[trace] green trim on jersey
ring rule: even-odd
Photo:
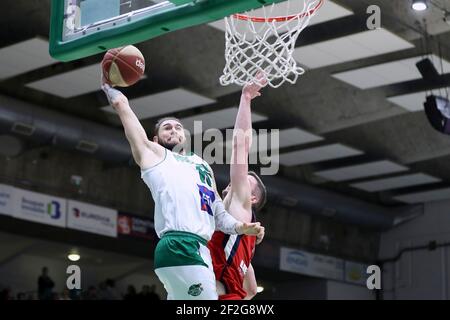
[[[153,168],[159,165],[165,161],[167,157],[167,150],[168,149],[164,148],[165,153],[164,154],[164,158],[158,163],[151,167],[152,168]]]
[[[185,155],[176,153],[173,153],[175,160],[176,160],[180,162],[184,162],[195,165],[197,163],[190,159],[194,154],[189,155]]]
[[[202,258],[199,252],[200,244],[207,246],[207,241],[203,238],[193,233],[178,231],[170,231],[165,233],[156,246],[154,257],[154,265],[155,269],[159,268],[176,266],[199,265],[209,267]]]
[[[142,170],[142,172],[145,172],[156,167],[161,164],[166,160],[167,156],[167,150],[168,149],[164,148],[165,154],[164,152],[164,157],[161,161],[154,165],[148,168]]]

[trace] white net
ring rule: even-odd
[[[289,0],[277,5],[273,4],[243,15],[235,15],[225,18],[226,32],[226,43],[225,54],[226,64],[219,82],[224,86],[234,83],[241,86],[253,82],[258,83],[257,74],[262,72],[265,76],[269,85],[276,88],[287,82],[294,84],[305,71],[299,66],[293,56],[296,42],[299,35],[308,24],[311,18],[318,10],[322,4],[324,0]],[[256,16],[257,12],[261,12],[261,16]]]

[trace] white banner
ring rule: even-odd
[[[15,188],[11,186],[0,184],[0,214],[5,215],[11,216],[13,215],[14,207]]]
[[[363,264],[349,261],[345,261],[345,281],[351,283],[366,285],[366,282],[369,275],[367,273],[367,269],[368,265]]]
[[[280,270],[312,276],[336,280],[344,281],[344,260],[328,256],[321,255],[293,249],[282,247],[280,251]]]
[[[31,221],[56,226],[61,227],[65,227],[66,223],[66,199],[28,191],[15,188],[15,199],[14,203],[13,216],[17,218]]]
[[[113,237],[117,237],[117,210],[106,208],[72,200],[68,200],[68,212],[67,227],[78,230]]]

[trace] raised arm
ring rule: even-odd
[[[215,229],[223,232],[227,234],[241,234],[252,235],[257,237],[258,244],[264,236],[265,232],[265,228],[261,226],[259,222],[251,223],[244,222],[237,219],[226,210],[223,202],[220,196],[217,191],[217,187],[215,179],[214,173],[211,167],[205,161],[205,165],[210,173],[212,181],[212,187],[214,191],[215,195],[215,200],[212,207],[213,211],[213,215],[215,220]]]
[[[260,83],[262,84],[254,83],[244,86],[242,93],[238,112],[234,128],[232,157],[230,169],[231,188],[233,193],[246,209],[251,208],[250,196],[251,198],[251,188],[248,181],[248,162],[249,150],[251,146],[252,140],[251,102],[252,99],[261,95],[259,91],[263,85],[267,82],[262,75],[259,75]]]
[[[130,145],[133,157],[135,161],[141,169],[145,169],[157,164],[163,159],[165,151],[163,147],[149,140],[144,129],[138,119],[129,105],[128,98],[119,91],[106,84],[102,84],[102,88],[106,95],[111,105],[117,113],[124,128],[126,137]]]

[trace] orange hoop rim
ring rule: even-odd
[[[262,23],[263,22],[283,22],[302,18],[308,15],[306,14],[311,15],[316,11],[323,5],[324,1],[325,0],[319,0],[319,3],[312,9],[307,13],[307,12],[302,13],[300,14],[284,16],[272,17],[267,18],[263,17],[252,17],[248,15],[242,14],[233,14],[233,18],[240,20],[256,22]]]

